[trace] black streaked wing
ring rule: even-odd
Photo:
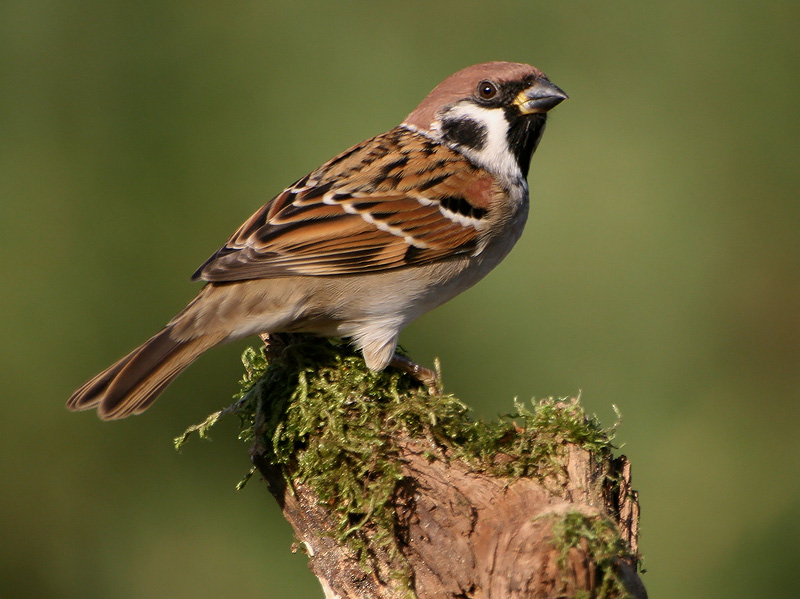
[[[199,268],[193,278],[217,282],[299,275],[339,275],[372,272],[438,261],[475,251],[490,202],[498,188],[490,175],[474,166],[452,150],[408,129],[396,128],[388,133],[369,140],[336,157],[277,196],[246,221],[227,243]]]

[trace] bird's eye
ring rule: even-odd
[[[484,79],[478,86],[477,90],[479,97],[485,100],[489,100],[493,98],[497,95],[497,86],[490,81]]]

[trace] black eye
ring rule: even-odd
[[[493,98],[497,95],[497,88],[495,84],[487,80],[483,80],[478,86],[477,90],[479,97],[485,100],[489,100]]]

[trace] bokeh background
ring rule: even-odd
[[[0,426],[0,591],[3,597],[105,598],[322,597],[302,555],[289,552],[293,536],[264,488],[254,480],[242,493],[233,489],[250,464],[233,421],[219,424],[212,443],[193,442],[180,455],[171,448],[172,437],[228,402],[241,370],[241,344],[213,351],[182,376],[146,416],[102,424],[91,414],[67,414],[62,404],[76,386],[153,333],[197,292],[188,275],[254,210],[289,183],[346,147],[394,126],[441,79],[465,65],[496,59],[530,62],[545,70],[572,97],[554,111],[531,171],[532,213],[525,235],[511,256],[480,285],[406,329],[401,342],[424,364],[441,357],[446,385],[486,418],[511,409],[513,399],[580,394],[587,409],[611,424],[616,404],[624,416],[617,440],[631,459],[643,509],[641,545],[651,597],[799,597],[800,485],[800,34],[800,2],[744,2],[335,2],[5,1],[0,5],[0,237],[2,256],[0,372],[4,408]]]

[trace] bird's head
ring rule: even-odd
[[[450,76],[437,86],[404,121],[403,124],[442,141],[462,152],[476,163],[501,178],[512,180],[527,176],[531,157],[543,133],[547,112],[565,99],[567,95],[536,68],[525,64],[506,62],[489,62],[468,67]]]

